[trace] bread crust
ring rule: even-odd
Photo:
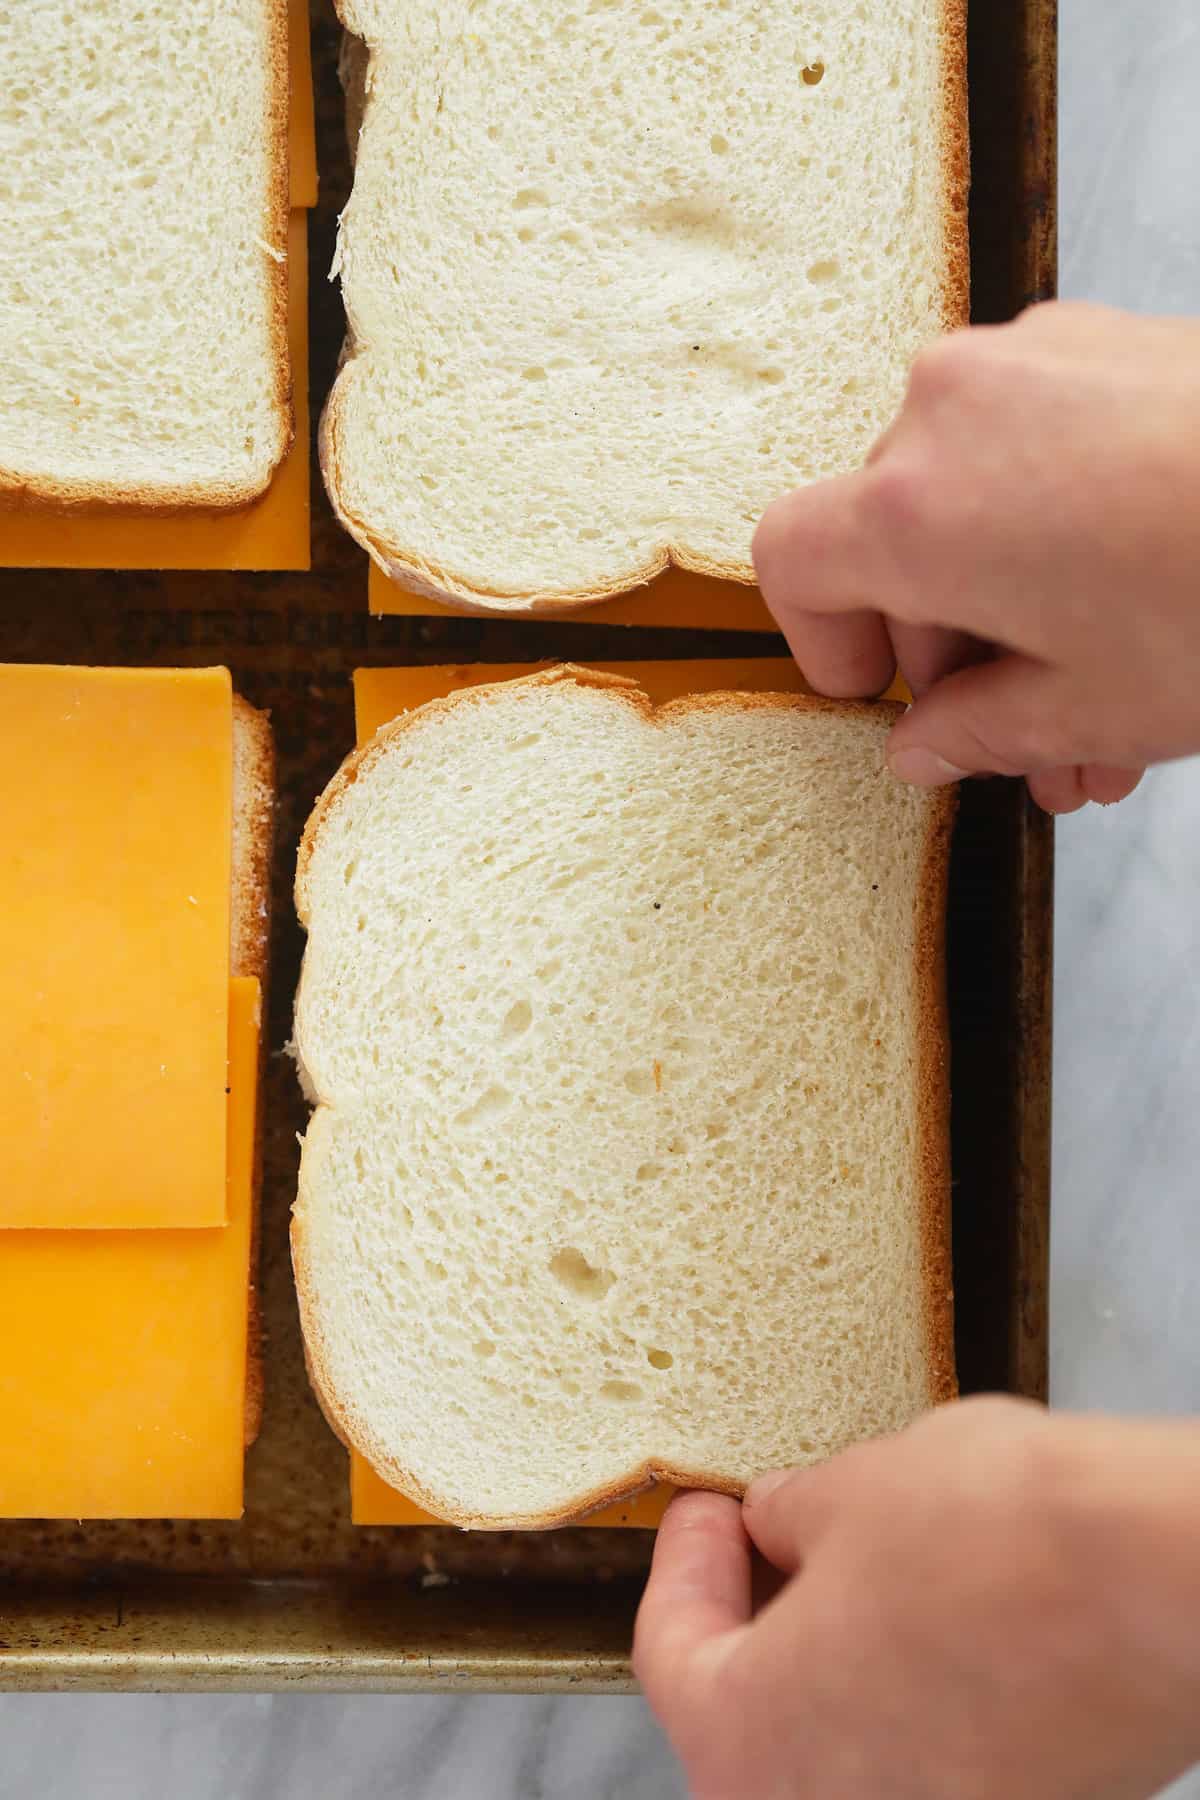
[[[287,249],[290,200],[289,136],[290,72],[288,45],[288,0],[259,0],[263,11],[264,55],[271,77],[269,111],[262,124],[269,151],[268,188],[262,222],[262,241],[280,251],[279,259],[265,252],[263,278],[267,293],[276,409],[279,427],[279,444],[263,478],[236,482],[136,484],[120,481],[100,482],[56,476],[51,470],[35,475],[0,466],[0,507],[42,506],[60,513],[98,507],[115,512],[230,511],[249,504],[266,491],[294,438],[294,422],[288,326],[288,272]]]
[[[929,1402],[932,1407],[954,1399],[958,1392],[955,1358],[951,1216],[951,1163],[949,1041],[946,972],[946,915],[951,841],[958,803],[958,789],[953,786],[938,790],[932,798],[918,891],[915,951],[918,977],[917,1082],[918,1160],[922,1200],[927,1357],[929,1372]]]
[[[918,962],[916,1104],[920,1143],[917,1157],[930,1407],[951,1399],[956,1392],[953,1334],[950,1228],[949,1098],[945,985],[945,911],[949,850],[958,794],[954,788],[939,791],[931,803],[918,893],[915,954]],[[745,1488],[713,1471],[650,1460],[602,1487],[576,1495],[553,1510],[531,1515],[493,1515],[456,1510],[395,1460],[338,1393],[328,1374],[328,1361],[316,1315],[303,1214],[304,1164],[291,1226],[291,1252],[309,1379],[321,1410],[338,1439],[364,1456],[382,1479],[444,1522],[470,1529],[548,1529],[583,1523],[596,1510],[632,1497],[657,1482],[741,1496]],[[298,855],[295,902],[302,925],[309,926],[308,868],[322,826],[360,776],[415,724],[449,711],[488,704],[501,690],[548,688],[565,682],[605,690],[649,721],[698,712],[786,709],[843,716],[898,719],[906,709],[899,703],[833,700],[811,695],[727,692],[686,696],[656,706],[633,677],[563,663],[518,679],[458,690],[393,720],[347,757],[318,800],[307,823]]]
[[[270,926],[270,870],[274,831],[275,753],[269,718],[235,693],[233,697],[233,845],[231,872],[230,976],[257,978],[262,993],[263,1017],[266,1011]],[[262,1315],[258,1289],[263,1135],[263,1107],[256,1106],[248,1299],[245,1442],[248,1447],[257,1438],[261,1423],[263,1396]],[[261,1096],[266,1045],[260,1032],[258,1087]]]
[[[944,264],[942,295],[942,323],[947,332],[969,325],[971,281],[969,231],[970,148],[968,93],[967,31],[967,0],[941,0],[940,38],[942,49],[941,165],[943,182]]]
[[[603,584],[536,592],[520,592],[484,584],[413,548],[399,545],[376,532],[343,498],[339,444],[346,390],[344,370],[354,357],[354,344],[348,332],[336,379],[323,408],[318,431],[318,461],[335,516],[389,578],[415,593],[470,615],[508,614],[527,616],[571,613],[645,586],[673,567],[739,585],[753,586],[757,579],[752,563],[716,561],[669,541],[641,565],[615,575]],[[939,309],[943,331],[965,327],[970,317],[970,263],[968,213],[970,158],[967,76],[967,0],[941,0],[938,36],[941,47],[939,158],[942,181],[943,255]],[[353,162],[370,82],[370,49],[353,37],[352,0],[335,0],[335,8],[349,35],[343,44],[338,66],[347,101],[347,128]]]

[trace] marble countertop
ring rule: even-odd
[[[1106,814],[1093,809],[1059,827],[1052,1384],[1057,1404],[1200,1413],[1200,1103],[1200,763],[1156,771],[1131,803]],[[0,1800],[327,1800],[672,1800],[684,1792],[672,1759],[641,1701],[618,1699],[244,1697],[240,1698],[0,1696]],[[1191,0],[1062,0],[1062,291],[1146,310],[1200,312],[1200,109],[1200,11]],[[1200,1800],[1200,1774],[1173,1790],[1174,1800]]]

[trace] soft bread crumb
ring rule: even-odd
[[[293,1244],[309,1362],[328,1413],[385,1478],[442,1517],[484,1526],[555,1523],[663,1474],[737,1492],[763,1468],[814,1461],[859,1438],[898,1427],[950,1390],[940,918],[950,800],[900,785],[884,769],[883,741],[897,710],[758,696],[717,696],[652,710],[640,691],[559,670],[428,705],[375,737],[330,786],[306,832],[296,895],[310,934],[295,1016],[298,1053],[320,1101],[304,1142]]]
[[[342,57],[357,170],[338,245],[350,351],[325,414],[321,457],[331,497],[347,528],[406,585],[476,608],[509,609],[592,600],[647,579],[669,561],[749,581],[751,532],[767,504],[787,489],[856,467],[897,408],[915,351],[966,316],[964,19],[962,0],[909,0],[883,8],[856,0],[705,0],[664,8],[589,1],[572,11],[521,0],[343,0],[342,17],[370,51]]]
[[[286,319],[288,0],[180,0],[180,5],[131,8],[109,0],[24,0],[5,9],[0,67],[0,269],[0,487],[32,499],[219,507],[244,503],[265,488],[291,437]]]

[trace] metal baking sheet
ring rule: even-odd
[[[535,1536],[351,1527],[345,1454],[325,1426],[305,1382],[285,1234],[305,1111],[284,1046],[302,944],[289,898],[296,843],[310,804],[354,740],[350,671],[359,664],[764,654],[764,638],[474,620],[370,620],[363,557],[314,494],[313,572],[306,574],[0,572],[0,659],[192,665],[226,661],[247,698],[272,710],[282,783],[275,870],[262,1239],[267,1386],[263,1433],[247,1459],[247,1511],[241,1523],[0,1523],[0,1688],[436,1690],[628,1690],[630,1632],[650,1550],[648,1533],[576,1529]],[[1043,1395],[1046,1386],[1052,830],[1017,785],[988,781],[966,789],[953,860],[950,917],[955,1265],[962,1386]],[[996,321],[1055,290],[1055,0],[972,0],[970,31],[973,158],[972,239],[976,317]],[[335,66],[339,28],[325,0],[312,7],[322,196],[310,224],[313,270],[327,269],[349,178]],[[337,288],[315,278],[310,299],[313,393],[328,390],[343,330]]]

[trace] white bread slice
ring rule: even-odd
[[[25,0],[0,9],[0,394],[0,498],[56,503],[220,508],[243,504],[265,489],[290,440],[292,428],[286,327],[288,176],[287,0],[183,0],[174,6],[132,8],[122,0],[63,5],[60,0]]]
[[[268,717],[235,694],[233,700],[233,828],[231,874],[231,925],[230,972],[232,977],[256,977],[260,984],[265,1018],[270,930],[270,869],[274,832],[275,780],[274,744]],[[260,1098],[256,1144],[248,1308],[246,1444],[256,1440],[261,1422],[263,1396],[262,1327],[258,1287],[262,1122],[261,1087],[263,1059],[260,1055]]]
[[[690,0],[664,8],[594,1],[573,11],[515,0],[338,0],[346,26],[365,41],[370,61],[343,56],[357,167],[336,256],[348,318],[347,353],[322,419],[321,460],[331,501],[347,529],[396,580],[466,610],[514,612],[580,606],[647,581],[670,563],[749,583],[751,534],[765,506],[786,489],[855,467],[894,414],[918,348],[967,316],[965,0],[810,0]]]
[[[304,1140],[292,1251],[310,1371],[331,1423],[387,1480],[443,1519],[484,1528],[560,1525],[657,1478],[737,1492],[761,1469],[822,1458],[855,1439],[897,1427],[953,1392],[942,916],[953,796],[916,792],[886,773],[883,743],[897,708],[727,693],[653,707],[635,682],[566,667],[435,701],[388,726],[345,764],[312,813],[300,852],[296,904],[309,936],[296,1010],[296,1052],[318,1104]]]

